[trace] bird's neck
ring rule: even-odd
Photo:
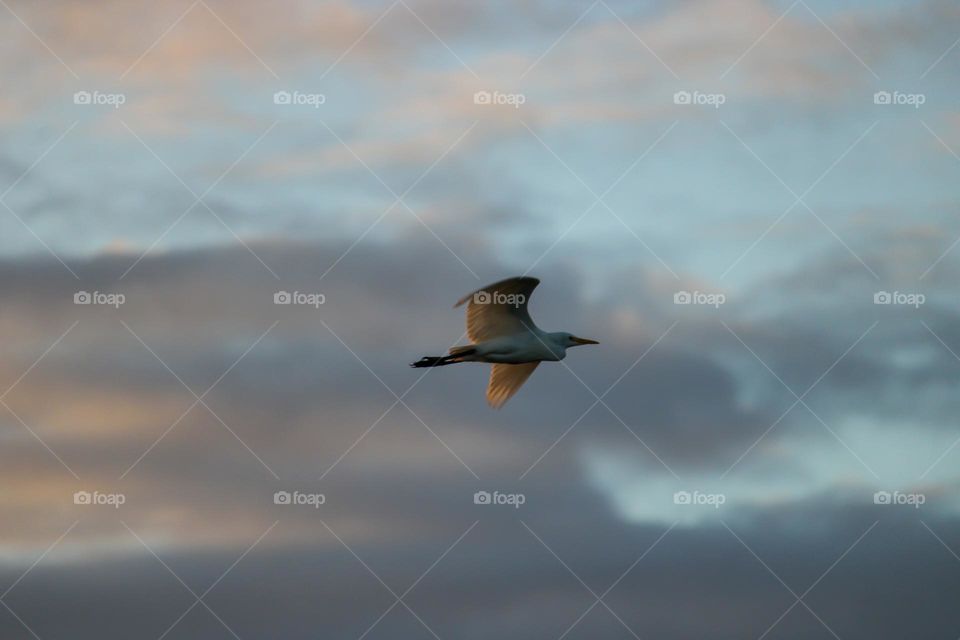
[[[544,342],[549,345],[550,349],[557,355],[562,357],[565,353],[567,347],[564,333],[544,333]]]

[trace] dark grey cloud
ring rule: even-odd
[[[817,508],[805,511],[800,528],[797,511],[770,517],[761,529],[736,531],[750,551],[723,527],[671,531],[605,597],[606,604],[640,637],[682,638],[697,635],[726,638],[762,635],[795,602],[787,587],[799,594],[814,586],[804,601],[839,637],[933,635],[960,624],[951,596],[960,585],[954,559],[924,527],[911,518],[883,517],[858,544],[856,540],[876,522],[874,514]],[[486,517],[407,595],[406,602],[440,637],[488,638],[491,633],[561,636],[594,601],[588,591],[512,516],[502,521]],[[256,548],[211,591],[206,603],[242,637],[308,638],[319,634],[360,636],[393,601],[388,591],[325,531],[316,544],[281,550]],[[135,634],[160,635],[194,600],[154,557],[140,557],[104,563],[83,562],[54,568],[39,566],[7,597],[7,604],[42,637],[65,635],[80,638]],[[615,582],[664,532],[661,528],[630,527],[604,519],[590,520],[590,527],[560,526],[529,515],[522,519],[598,594]],[[463,521],[463,528],[418,543],[406,541],[374,548],[346,540],[364,561],[398,594],[407,588],[471,522]],[[164,560],[197,593],[212,584],[236,558],[234,554],[163,554]],[[773,637],[820,637],[831,633],[801,604],[774,626]],[[619,638],[630,635],[601,604],[576,624],[573,637]],[[377,625],[373,637],[415,638],[430,634],[400,605]],[[173,637],[217,637],[229,635],[200,605],[177,625]],[[929,526],[946,540],[957,540],[956,524],[930,521]],[[6,636],[18,637],[26,633],[9,614],[0,618]],[[760,560],[788,586],[783,586]]]

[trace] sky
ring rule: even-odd
[[[15,639],[407,639],[956,638],[960,635],[960,399],[960,307],[955,292],[960,270],[960,6],[945,0],[440,1],[0,0],[0,637]],[[539,326],[601,341],[541,367],[500,412],[485,404],[486,364],[415,370],[406,364],[465,342],[461,295],[516,274],[542,279],[529,307]]]

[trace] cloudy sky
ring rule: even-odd
[[[960,197],[960,7],[947,0],[684,0],[680,1],[212,0],[0,0],[0,588],[0,637],[15,639],[406,639],[958,638],[960,585],[960,302]],[[543,279],[530,308],[541,327],[600,339],[601,346],[575,350],[563,364],[543,366],[501,412],[485,405],[486,365],[413,370],[406,363],[464,341],[461,294],[519,273]],[[284,290],[323,304],[274,304]],[[474,504],[483,491],[523,504]]]

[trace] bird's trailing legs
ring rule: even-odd
[[[410,367],[418,368],[442,366],[459,362],[463,362],[463,357],[474,354],[477,349],[472,345],[465,345],[451,348],[451,354],[444,356],[425,356],[415,363],[411,363]]]
[[[450,355],[445,356],[424,356],[418,361],[410,364],[411,367],[417,368],[442,366],[459,362],[458,356]]]

